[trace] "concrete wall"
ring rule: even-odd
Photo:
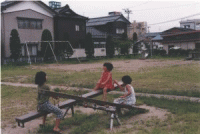
[[[163,49],[166,50],[166,51],[168,55],[168,50],[170,45],[173,45],[175,47],[180,47],[180,48],[185,50],[192,49],[192,50],[195,49],[195,42],[184,42],[180,43],[173,43],[163,44]]]
[[[70,58],[82,57],[86,57],[85,50],[86,49],[74,49],[74,53]],[[94,55],[95,57],[102,56],[106,56],[106,48],[95,48],[94,51]],[[115,49],[115,54],[113,55],[119,55],[118,51],[116,50]],[[129,54],[132,54],[132,48],[129,49]]]
[[[1,24],[2,29],[6,29],[3,31],[1,31],[1,32],[3,36],[1,36],[5,46],[5,57],[9,57],[10,55],[10,35],[12,30],[15,29],[18,31],[20,40],[21,43],[25,43],[25,41],[41,41],[41,39],[42,33],[44,29],[48,29],[51,33],[52,34],[52,38],[54,38],[53,32],[54,34],[53,21],[53,16],[35,3],[33,2],[23,2],[20,4],[18,4],[7,9],[3,11],[1,18],[1,20],[2,26]],[[39,19],[43,19],[42,24],[42,29],[19,29],[18,26],[17,17],[32,18]],[[30,7],[29,9],[25,9],[26,6],[26,8]],[[41,13],[39,12],[37,11],[41,11]]]

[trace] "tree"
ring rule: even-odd
[[[131,46],[132,42],[131,44],[131,41],[127,40],[125,41],[121,41],[120,46],[121,52],[120,53],[124,55],[128,55],[129,54],[129,50]]]
[[[1,65],[3,65],[4,61],[3,60],[5,56],[5,55],[4,51],[5,52],[4,48],[4,44],[1,40]]]
[[[14,28],[11,32],[10,42],[10,46],[11,56],[9,56],[15,60],[15,61],[20,57],[21,51],[21,47],[19,35],[17,30],[15,29]]]
[[[123,33],[121,39],[121,40],[125,40],[124,41],[128,39],[128,37],[126,33]]]
[[[69,56],[70,58],[73,54],[74,53],[72,48],[69,43],[65,42],[63,44],[63,53],[67,55],[67,56],[69,60]],[[66,31],[64,34],[64,39],[62,40],[66,41],[69,41],[69,35]]]
[[[53,56],[53,55],[52,51],[48,42],[42,42],[41,45],[41,56],[45,56],[44,57],[45,62],[47,60],[52,56]],[[52,41],[52,37],[51,32],[47,29],[45,29],[42,33],[41,41]]]
[[[124,55],[128,55],[129,54],[129,50],[131,46],[132,42],[128,40],[123,41],[125,40],[115,40],[114,42],[115,46],[120,54]]]
[[[133,34],[133,52],[135,56],[135,53],[138,53],[138,45],[136,43],[138,39],[137,37],[137,33],[135,31]]]
[[[135,54],[138,54],[138,52],[140,48],[140,43],[135,43],[133,46],[133,53],[135,57]]]
[[[90,58],[94,56],[94,47],[91,33],[87,33],[86,35],[85,42],[85,46],[84,44],[85,48],[85,52],[87,57]]]
[[[114,53],[114,44],[112,36],[109,35],[106,39],[106,55],[111,58],[113,57]]]
[[[137,42],[138,38],[137,37],[137,33],[135,31],[133,34],[133,43]]]

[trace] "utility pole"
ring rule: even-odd
[[[149,31],[150,27],[149,25],[148,28],[148,33],[150,33],[150,29]]]
[[[127,8],[128,9],[123,9],[125,12],[126,13],[128,14],[128,21],[129,19],[129,14],[131,14],[133,12]]]

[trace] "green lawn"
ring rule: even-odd
[[[168,67],[146,67],[141,69],[137,72],[122,72],[114,70],[112,71],[113,79],[120,80],[123,75],[130,75],[133,80],[132,84],[134,87],[136,92],[152,93],[165,94],[180,95],[189,96],[200,97],[200,67],[198,63],[196,64],[180,65],[176,65]],[[57,70],[45,69],[41,69],[46,72],[48,76],[48,84],[55,85],[62,85],[67,86],[80,87],[93,88],[98,80],[101,74],[101,69],[95,72],[91,72],[86,70],[80,72],[72,71]],[[7,82],[34,83],[34,79],[36,72],[41,70],[32,68],[32,66],[15,66],[3,65],[1,69],[1,75],[2,81]],[[43,65],[38,65],[39,67]],[[98,61],[101,62],[103,61]]]
[[[155,117],[152,117],[147,120],[141,121],[133,121],[132,126],[128,128],[123,126],[114,134],[129,133],[134,132],[140,134],[166,134],[170,133],[181,134],[199,134],[200,130],[200,104],[186,101],[181,101],[162,99],[141,97],[137,97],[137,104],[145,104],[168,110],[170,112],[165,120],[161,120]],[[15,117],[23,115],[31,111],[36,111],[37,88],[28,88],[8,86],[2,85],[1,98],[1,114],[2,128],[6,127],[5,121],[14,124],[13,126],[17,127],[17,123],[15,121]],[[108,131],[109,125],[110,115],[105,112],[96,112],[98,113],[88,115],[79,111],[75,111],[75,117],[69,117],[62,120],[60,126],[64,132],[71,132],[69,133],[74,134],[99,133],[97,134],[114,133]],[[54,117],[47,117],[47,125],[44,129],[38,128],[38,133],[44,134],[46,133],[51,134],[54,126]],[[130,111],[120,117],[120,119],[125,126],[127,122],[131,117],[149,111],[143,111],[138,110],[134,111]],[[108,94],[108,100],[111,102],[116,98],[120,96],[119,94],[114,95]],[[60,90],[60,92],[64,92],[70,94],[77,94],[73,91],[68,91]],[[114,123],[114,128],[118,127],[116,120]],[[94,99],[101,99],[101,96],[99,96]],[[64,99],[59,100],[64,102]],[[52,103],[54,101],[51,99]],[[75,107],[79,107],[78,105]]]

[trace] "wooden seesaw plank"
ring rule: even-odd
[[[16,117],[15,119],[18,124],[18,126],[24,127],[24,123],[40,117],[44,115],[45,114],[50,114],[48,113],[44,113],[35,111],[31,111],[33,112],[29,112],[28,114],[23,115],[19,117]],[[61,109],[70,107],[72,111],[72,116],[73,114],[73,107],[77,102],[77,101],[73,99],[69,99],[63,102],[60,102],[58,107]],[[92,98],[100,95],[104,92],[101,90],[96,90],[98,91],[93,91],[82,95],[82,97],[87,98]],[[117,88],[116,84],[115,86],[114,84],[115,89]],[[109,92],[113,90],[111,90],[106,91]],[[21,124],[23,125],[20,125]]]
[[[44,91],[47,93],[52,96],[54,96],[62,98],[72,99],[77,101],[86,102],[94,103],[100,105],[105,105],[114,106],[118,108],[118,107],[121,108],[126,108],[130,109],[134,108],[139,109],[143,109],[136,106],[129,105],[123,104],[118,104],[110,102],[103,101],[99,100],[96,100],[91,98],[87,98],[83,96],[78,96],[72,95],[61,93],[54,92],[50,91]]]

